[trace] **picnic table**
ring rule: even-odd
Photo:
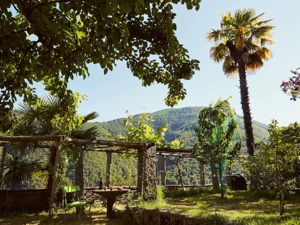
[[[93,192],[102,196],[107,199],[107,218],[113,218],[114,216],[113,207],[114,202],[115,204],[116,198],[116,197],[126,193],[130,190],[98,190],[94,190]]]

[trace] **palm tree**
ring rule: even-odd
[[[10,187],[14,188],[18,186],[23,185],[24,183],[32,180],[35,172],[43,170],[42,164],[44,163],[40,160],[26,161],[28,160],[24,157],[16,155],[15,156],[7,155],[6,160],[6,162],[4,166],[4,169],[8,169],[4,177],[0,179],[0,187]]]
[[[65,135],[56,131],[50,122],[59,111],[59,99],[52,96],[45,96],[39,100],[41,104],[35,108],[25,103],[20,103],[17,111],[20,118],[20,124],[16,128],[14,134],[15,136],[26,135],[30,136],[33,135]],[[19,184],[25,181],[27,181],[30,176],[31,172],[34,172],[38,169],[36,161],[32,162],[27,162],[21,157],[34,150],[41,149],[45,144],[37,143],[11,143],[11,146],[18,157],[16,159],[6,163],[7,167],[10,171],[18,170],[18,176],[12,176],[11,173],[7,173],[3,176],[1,185],[8,187],[11,183],[15,184]],[[72,131],[70,137],[78,139],[94,139],[99,135],[99,131],[96,126],[91,126],[89,129],[79,125]],[[98,113],[92,112],[85,116],[82,123],[83,124],[98,117]],[[55,161],[55,151],[50,151],[49,156],[49,160],[52,166]],[[52,182],[52,176],[50,175],[48,179],[48,190],[51,190]],[[55,149],[54,143],[50,143],[50,149]],[[14,178],[20,178],[16,181],[10,180]],[[27,164],[27,170],[18,168],[25,168]],[[43,170],[47,170],[50,168],[43,168]]]
[[[269,59],[272,55],[272,52],[264,46],[267,44],[275,44],[270,38],[272,37],[271,32],[275,26],[268,25],[272,19],[264,21],[260,20],[264,13],[257,16],[256,17],[254,9],[240,9],[235,12],[227,12],[222,15],[221,26],[221,30],[213,30],[207,34],[207,40],[213,42],[213,45],[210,50],[210,56],[214,61],[219,62],[224,61],[223,66],[223,70],[226,75],[231,78],[235,78],[238,74],[240,80],[241,100],[244,118],[244,124],[246,133],[248,153],[250,155],[254,155],[254,141],[251,117],[249,101],[249,95],[246,76],[246,73],[252,73],[263,66],[265,61]]]

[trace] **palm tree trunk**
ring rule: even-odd
[[[249,155],[253,156],[254,154],[254,139],[253,135],[252,122],[250,110],[249,95],[247,83],[246,74],[245,64],[243,60],[241,55],[239,55],[238,60],[238,64],[239,70],[238,68],[239,73],[240,83],[241,97],[241,101],[244,118],[244,124],[246,135],[246,140],[248,152]]]

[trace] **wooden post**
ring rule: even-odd
[[[143,189],[143,168],[144,164],[143,151],[145,149],[140,148],[142,149],[138,149],[138,173],[137,188],[137,192],[142,193]]]
[[[205,185],[205,166],[204,161],[200,160],[199,162],[200,174],[200,185],[206,186]]]
[[[1,163],[0,174],[0,178],[1,180],[4,174],[4,165],[6,154],[8,148],[8,144],[4,144],[2,148],[2,156]]]
[[[111,167],[112,153],[110,152],[106,152],[107,154],[107,158],[106,173],[106,186],[109,187],[110,187],[110,179],[111,171]]]
[[[213,188],[215,189],[219,189],[218,173],[217,170],[213,164],[211,164],[211,170],[212,178]]]
[[[165,156],[163,155],[161,155],[161,185],[164,186],[166,185],[166,163]]]
[[[80,187],[80,191],[79,196],[80,199],[84,199],[84,182],[83,175],[84,177],[83,170],[83,152],[84,151],[80,152],[80,156],[79,156],[78,160],[75,165],[75,185]],[[80,207],[76,207],[76,212],[78,215],[81,211]]]
[[[56,147],[55,162],[53,168],[53,177],[51,193],[49,200],[49,216],[51,216],[52,217],[54,212],[55,196],[56,196],[58,179],[59,173],[59,166],[60,154],[62,146],[63,140],[65,138],[61,137],[57,142],[56,140]]]
[[[147,201],[148,200],[155,200],[157,195],[156,188],[156,145],[154,142],[153,144],[143,147],[144,149],[144,159],[143,178],[143,199]]]

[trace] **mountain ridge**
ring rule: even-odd
[[[194,127],[198,125],[198,118],[200,111],[206,107],[202,106],[189,106],[191,107],[174,108],[170,108],[159,110],[155,112],[151,113],[147,113],[154,119],[154,128],[161,126],[167,121],[168,130],[167,130],[165,138],[168,142],[175,140],[179,140],[183,141],[184,147],[192,147],[196,139],[196,135],[194,131]],[[119,118],[105,122],[92,122],[87,126],[96,125],[103,134],[101,138],[105,137],[107,135],[120,136],[120,135],[124,136],[126,133],[126,128],[123,123],[125,117]],[[267,125],[253,119],[253,130],[256,141],[261,141],[259,140],[267,141],[268,138]],[[244,129],[243,117],[237,114],[235,118],[239,126],[235,136],[234,141],[237,141],[241,136],[243,144],[243,153],[246,153],[246,138],[245,134]],[[135,124],[139,120],[139,116],[143,113],[132,115],[132,120]]]

